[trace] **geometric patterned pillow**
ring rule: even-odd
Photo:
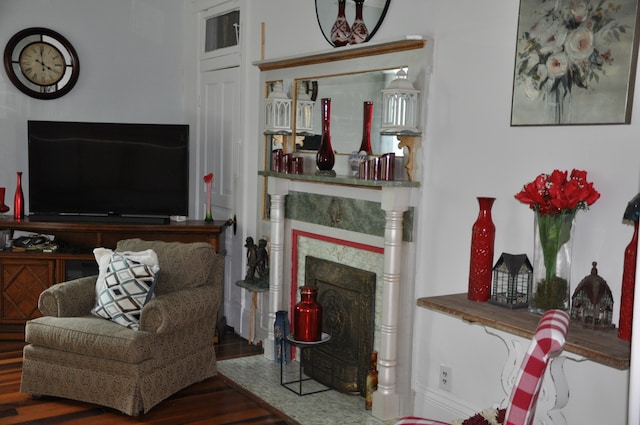
[[[154,290],[159,268],[157,256],[153,250],[138,252],[114,252],[108,249],[98,248],[93,251],[99,266],[99,274],[96,286],[96,304],[91,312],[95,315],[109,320],[138,331],[141,311],[144,306],[154,295]]]

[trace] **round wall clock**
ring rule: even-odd
[[[66,38],[52,30],[44,28],[28,28],[17,33],[8,42],[4,52],[4,65],[9,78],[17,88],[27,95],[40,99],[52,99],[60,97],[69,92],[77,81],[79,73],[79,63],[76,51]]]

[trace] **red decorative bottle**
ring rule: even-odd
[[[21,182],[22,172],[17,172],[17,185],[14,197],[14,220],[20,220],[24,218],[24,197]]]
[[[317,301],[317,287],[309,286],[304,286],[300,288],[301,300],[295,305],[293,318],[294,320],[294,338],[296,341],[311,342],[321,341],[322,331],[322,307]]]
[[[623,266],[623,271],[621,295],[619,324],[618,333],[618,338],[631,342],[632,332],[633,310],[635,285],[636,269],[638,234],[639,223],[636,219],[634,222],[634,232],[631,240],[625,250]]]
[[[365,101],[363,104],[363,132],[361,144],[359,149],[359,153],[363,151],[369,154],[372,154],[371,139],[372,111],[373,113],[373,102],[369,101]]]
[[[367,411],[372,409],[372,398],[373,392],[377,391],[378,381],[377,358],[378,352],[374,351],[371,356],[371,367],[367,373],[366,380],[365,407]]]
[[[479,206],[480,210],[477,219],[472,228],[472,234],[470,258],[470,265],[468,291],[468,299],[474,301],[486,302],[490,298],[492,275],[495,233],[495,226],[492,220],[491,213],[491,209],[495,199],[490,197],[478,197]]]
[[[322,135],[319,149],[316,155],[316,163],[317,167],[320,172],[331,172],[335,162],[335,154],[333,150],[331,142],[330,127],[331,101],[330,97],[321,99],[322,127]]]
[[[349,44],[357,44],[365,42],[367,39],[369,34],[366,26],[363,19],[363,6],[364,0],[354,0],[356,4],[356,10],[354,22],[351,27],[349,39]]]
[[[344,46],[349,43],[350,33],[350,27],[345,15],[345,8],[346,0],[338,0],[338,14],[336,20],[333,25],[331,30],[330,37],[333,44],[337,47]]]
[[[0,187],[0,214],[9,211],[10,208],[4,203],[5,197],[5,189],[4,187]]]

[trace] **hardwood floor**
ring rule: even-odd
[[[22,361],[22,349],[25,343],[19,340],[12,341],[0,341],[0,425],[34,425],[83,424],[99,425],[104,424],[159,424],[163,425],[202,424],[238,425],[243,424],[261,425],[266,424],[298,424],[285,415],[255,397],[221,375],[193,385],[179,392],[153,408],[145,415],[133,418],[109,408],[68,400],[46,397],[39,399],[34,399],[29,395],[19,392]],[[215,346],[218,360],[261,354],[262,347],[252,345],[229,329]]]

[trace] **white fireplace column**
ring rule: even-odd
[[[268,192],[270,196],[271,207],[270,211],[271,231],[269,267],[269,300],[268,323],[271,324],[275,323],[276,312],[282,310],[284,305],[283,297],[284,281],[284,263],[285,199],[289,190],[288,180],[269,177],[268,180]],[[274,346],[275,339],[273,326],[269,326],[264,352],[265,357],[270,360],[275,360],[274,355],[274,350],[269,348]]]
[[[384,267],[382,279],[383,289],[383,301],[381,323],[381,338],[378,356],[378,389],[373,394],[373,404],[372,415],[383,420],[390,420],[398,417],[400,413],[400,402],[397,390],[397,375],[398,319],[400,304],[400,289],[402,270],[403,214],[409,208],[410,196],[411,192],[409,188],[382,188],[381,206],[385,213],[384,254]]]

